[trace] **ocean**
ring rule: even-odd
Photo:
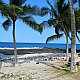
[[[32,48],[55,48],[66,49],[66,44],[62,44],[54,43],[47,43],[49,44],[43,43],[16,43],[17,48],[21,49]],[[4,48],[2,49],[6,48],[9,49],[13,49],[13,42],[0,42],[0,48]],[[80,44],[77,44],[76,47],[78,51],[80,48]],[[69,44],[69,48],[71,48],[71,44]]]

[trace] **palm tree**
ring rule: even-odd
[[[8,19],[3,23],[3,27],[9,28],[7,27],[10,26],[12,23],[13,25],[13,31],[12,32],[13,36],[14,48],[15,62],[16,64],[17,62],[17,53],[16,44],[15,31],[15,24],[17,23],[15,23],[17,19],[19,19],[23,21],[24,23],[28,25],[35,30],[39,31],[41,33],[42,32],[42,28],[41,25],[37,24],[33,17],[31,16],[33,15],[37,15],[38,14],[39,15],[37,11],[36,13],[37,9],[36,6],[32,6],[32,7],[29,5],[25,5],[23,4],[27,1],[25,0],[16,0],[18,1],[14,0],[10,0],[10,4],[4,8],[5,11],[8,15]]]
[[[50,7],[51,8],[46,8],[44,7],[41,9],[43,10],[43,8],[46,9],[44,11],[47,12],[49,12],[51,16],[51,18],[47,21],[45,21],[41,24],[45,25],[46,23],[50,24],[46,26],[52,26],[52,24],[54,28],[55,26],[55,31],[56,35],[51,36],[48,38],[47,38],[46,42],[53,40],[56,38],[56,39],[62,37],[63,33],[58,33],[60,32],[64,32],[66,37],[66,45],[67,43],[66,48],[66,55],[67,59],[66,59],[68,62],[68,37],[71,39],[69,35],[69,30],[70,32],[69,28],[70,30],[69,26],[70,27],[68,23],[69,23],[68,18],[70,18],[68,15],[66,18],[67,12],[68,8],[69,10],[69,5],[65,3],[64,4],[64,0],[63,1],[61,0],[57,0],[60,2],[56,2],[56,5],[57,9],[53,7],[53,5],[48,1],[50,0],[47,0],[47,2]],[[67,23],[66,24],[66,22],[67,22]]]
[[[69,4],[71,16],[71,63],[70,70],[71,72],[75,72],[78,71],[75,60],[76,58],[76,33],[75,20],[75,15],[73,5],[73,1],[71,0],[69,0]]]
[[[55,39],[57,39],[59,38],[62,37],[63,34],[60,34],[59,32],[62,32],[63,31],[65,33],[65,36],[66,36],[66,59],[68,61],[68,36],[71,41],[71,38],[70,39],[69,32],[71,32],[70,25],[71,24],[70,21],[71,18],[70,18],[69,4],[66,4],[64,3],[64,0],[63,1],[62,0],[58,0],[59,2],[58,1],[56,5],[58,9],[57,9],[57,12],[56,12],[56,9],[51,5],[51,3],[47,0],[47,3],[50,5],[51,8],[51,10],[47,8],[45,8],[45,11],[47,11],[48,10],[51,15],[51,16],[55,16],[48,20],[48,21],[44,21],[44,23],[46,22],[51,25],[50,26],[53,25],[55,28],[56,35],[53,35],[47,38],[46,43]],[[79,22],[80,21],[78,17],[76,17],[76,22],[78,23],[76,26],[77,26],[76,29],[78,31],[79,28],[78,26],[79,26]],[[79,42],[80,40],[76,32],[76,36]],[[76,16],[79,16],[79,13],[78,14],[76,14]],[[74,1],[74,5],[76,3],[76,1]],[[75,12],[77,12],[76,9]],[[59,19],[62,19],[59,21]],[[60,15],[60,16],[57,16]],[[57,12],[59,12],[57,13]],[[56,22],[56,21],[58,21]]]

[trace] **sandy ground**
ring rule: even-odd
[[[31,54],[33,55],[29,54],[31,55],[27,54],[29,55],[24,55],[18,56],[18,62],[14,67],[12,63],[8,62],[2,62],[2,64],[0,63],[1,64],[0,75],[0,80],[75,80],[73,77],[69,76],[68,71],[66,71],[62,66],[67,62],[60,60],[55,60],[57,59],[53,60],[39,60],[41,59],[38,57],[43,56],[47,56],[45,57],[43,58],[48,58],[46,57],[50,55],[50,54],[35,55]],[[36,57],[36,60],[34,60],[34,58],[36,55],[39,59],[38,61]],[[48,57],[49,58],[52,56]],[[32,57],[33,59],[30,58]]]

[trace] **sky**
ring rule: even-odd
[[[54,30],[51,26],[51,28],[45,28],[45,29],[42,33],[41,35],[39,32],[35,31],[27,25],[22,22],[19,20],[17,20],[16,23],[16,42],[21,42],[25,43],[23,42],[30,43],[45,43],[47,38],[48,37],[54,34],[55,34]],[[2,22],[5,21],[6,18],[1,16],[0,14],[0,42],[13,42],[12,33],[12,26],[10,26],[8,31],[5,31],[1,25]],[[46,2],[46,0],[27,0],[27,2],[25,3],[33,5],[38,5],[39,7],[48,6]],[[46,17],[38,17],[40,16],[35,17],[35,20],[39,23],[43,21],[44,20],[48,20],[50,18],[49,15],[44,16]],[[63,36],[63,37],[57,40],[52,41],[49,43],[66,43],[65,36]],[[8,0],[2,0],[7,3],[8,3]],[[79,44],[78,40],[77,43]],[[69,42],[70,44],[70,39]]]

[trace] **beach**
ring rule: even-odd
[[[59,60],[57,61],[56,59],[52,61],[50,60],[45,61],[47,60],[42,61],[44,60],[37,60],[39,59],[35,60],[30,60],[26,59],[29,57],[30,59],[32,56],[32,59],[34,55],[35,56],[39,58],[39,56],[46,56],[45,60],[46,59],[48,59],[47,55],[50,55],[48,54],[37,55],[29,54],[31,55],[27,54],[28,55],[18,55],[18,62],[15,66],[15,68],[12,63],[8,62],[9,61],[2,62],[1,66],[2,66],[0,70],[0,76],[1,80],[56,80],[55,75],[58,75],[56,74],[58,73],[54,74],[57,69],[55,68],[53,68],[53,66],[57,66],[58,68],[60,65],[59,66],[56,64],[61,62]],[[61,74],[60,72],[59,74]]]
[[[46,52],[48,53],[32,53],[28,54],[30,53],[25,54],[21,54],[17,56],[18,58],[18,62],[14,67],[13,62],[14,61],[9,60],[5,60],[1,62],[0,63],[1,67],[0,65],[1,68],[0,69],[0,80],[76,80],[72,74],[72,76],[68,75],[70,74],[69,72],[69,68],[65,67],[65,64],[67,64],[66,60],[65,62],[66,57],[64,56],[67,54],[59,52],[57,53],[50,53]]]
[[[8,63],[4,63],[2,64],[2,68],[0,70],[0,80],[59,80],[57,79],[62,80],[64,80],[64,74],[67,72],[63,71],[61,73],[61,70],[59,70],[53,67],[50,67],[53,65],[56,63],[56,60],[55,62],[49,62],[44,61],[46,62],[42,62],[38,64],[37,65],[35,61],[31,61],[29,62],[25,62],[16,64],[14,68],[12,65],[13,64]],[[65,78],[65,80],[68,80],[68,78]],[[74,79],[69,79],[72,80]],[[62,74],[63,72],[63,76]],[[53,63],[54,64],[51,64]],[[58,77],[59,76],[61,77]]]

